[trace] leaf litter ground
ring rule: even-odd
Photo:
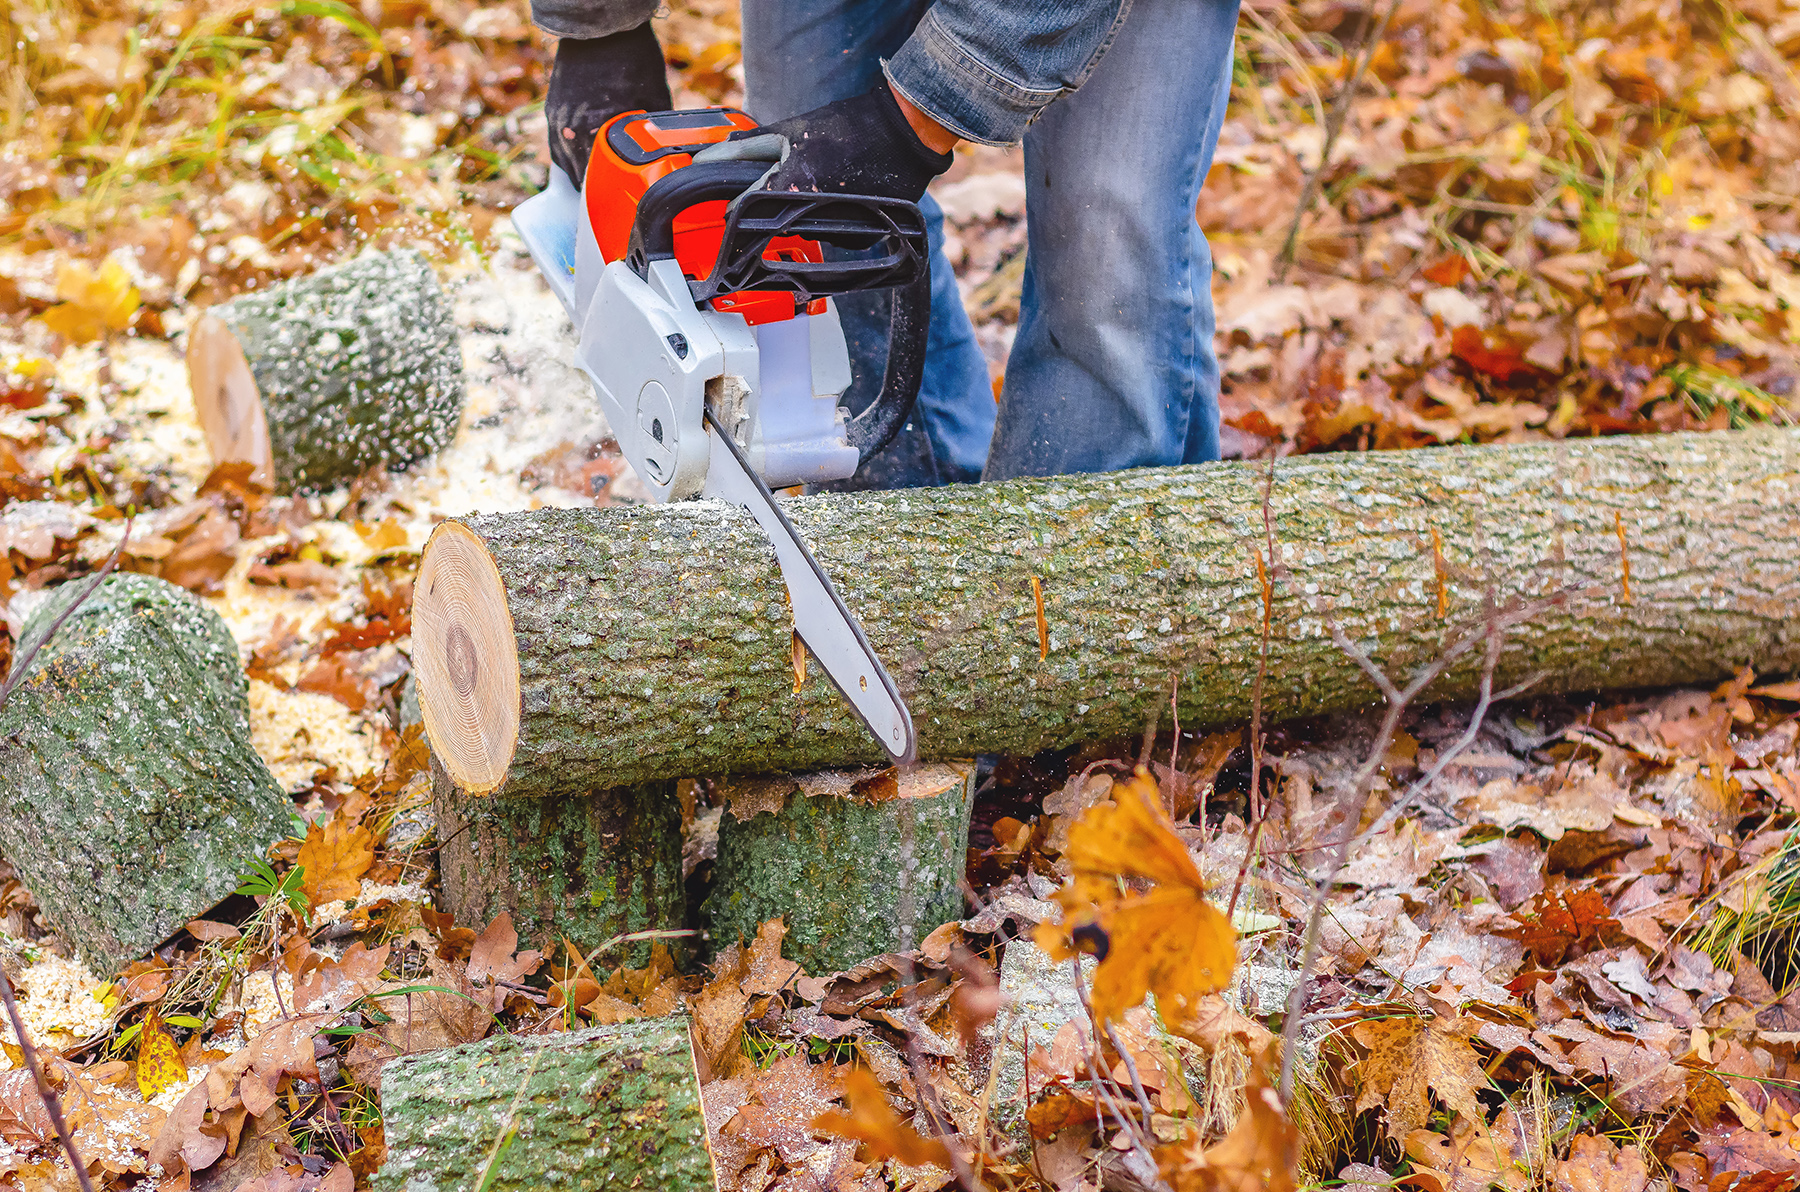
[[[541,95],[550,54],[520,4],[36,4],[6,14],[8,146],[0,156],[0,572],[10,638],[47,586],[96,569],[138,511],[125,564],[194,589],[225,617],[244,650],[257,748],[296,802],[295,838],[245,865],[244,898],[105,983],[63,957],[16,878],[0,882],[0,951],[95,1177],[109,1186],[342,1190],[364,1185],[383,1157],[378,1071],[391,1057],[483,1037],[687,1011],[705,1062],[707,1119],[723,1180],[736,1189],[995,1187],[1285,1190],[1299,1183],[1584,1192],[1780,1192],[1800,1180],[1800,974],[1792,958],[1800,908],[1800,689],[1747,674],[1717,690],[1502,704],[1404,815],[1387,815],[1466,733],[1467,709],[1412,709],[1380,757],[1366,806],[1355,784],[1374,730],[1357,718],[1276,727],[1254,784],[1243,732],[1107,743],[1050,757],[1001,759],[985,777],[969,849],[970,918],[841,974],[806,974],[781,957],[781,922],[687,973],[656,943],[587,959],[495,923],[456,924],[433,907],[427,757],[403,710],[410,582],[425,535],[446,513],[639,498],[569,362],[566,329],[503,218],[543,177]],[[1213,241],[1228,452],[1361,449],[1787,423],[1796,400],[1800,243],[1800,8],[1792,4],[1349,4],[1314,1],[1244,8],[1231,110],[1198,215]],[[472,383],[456,445],[431,463],[315,499],[277,500],[206,459],[175,348],[195,309],[381,243],[425,247],[451,287]],[[1022,281],[1025,185],[1018,154],[975,148],[940,185],[951,255],[999,385]],[[682,105],[741,101],[735,5],[702,0],[658,18]],[[46,1117],[9,1035],[0,1080],[0,1187],[68,1188]],[[1312,889],[1338,839],[1388,820],[1356,849],[1325,905],[1312,981],[1289,1009]],[[714,790],[691,791],[689,864],[704,865]],[[1299,1082],[1283,1101],[1276,1038],[1298,1012]],[[1279,254],[1306,177],[1321,181],[1286,268]],[[1319,165],[1337,94],[1359,83],[1328,163]]]

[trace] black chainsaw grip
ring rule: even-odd
[[[859,451],[859,469],[894,439],[911,415],[923,378],[930,325],[931,283],[928,268],[920,270],[910,282],[893,289],[887,359],[881,392],[869,406],[848,421],[846,441]]]
[[[647,189],[638,206],[626,259],[633,271],[645,277],[650,261],[674,258],[674,222],[677,216],[696,204],[716,200],[733,200],[756,184],[769,169],[767,162],[725,160],[690,164],[659,179]]]

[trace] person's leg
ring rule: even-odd
[[[742,13],[747,109],[761,123],[783,119],[870,89],[880,76],[882,57],[893,54],[906,40],[926,4],[888,0],[745,0]],[[994,425],[995,408],[986,365],[943,250],[942,213],[928,195],[922,203],[932,247],[932,310],[927,362],[915,416],[893,445],[872,460],[855,479],[832,488],[898,487],[978,480]],[[887,295],[856,295],[837,300],[856,378],[844,401],[855,412],[876,398],[885,366],[888,308]]]
[[[1078,92],[1048,107],[1026,133],[1028,250],[1019,328],[1008,364],[998,424],[984,479],[1099,471],[1213,459],[1218,453],[1218,366],[1214,355],[1210,251],[1195,219],[1195,205],[1215,147],[1229,95],[1237,0],[1134,0],[1117,37]]]

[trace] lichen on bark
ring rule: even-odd
[[[962,880],[973,796],[972,765],[910,798],[906,793],[874,802],[850,793],[810,795],[794,789],[780,809],[736,818],[729,808],[721,819],[713,888],[704,908],[712,950],[753,939],[760,924],[781,915],[788,927],[782,953],[813,974],[839,971],[872,956],[916,947],[936,926],[963,917]]]
[[[430,264],[414,249],[369,252],[351,261],[240,296],[209,310],[231,329],[252,368],[267,419],[276,485],[280,491],[323,488],[352,478],[373,467],[399,468],[441,449],[453,439],[463,407],[465,385],[458,337],[449,303]]]
[[[14,863],[48,921],[95,970],[109,975],[230,894],[250,861],[287,832],[292,808],[250,742],[247,686],[235,642],[221,619],[183,590],[153,577],[123,573],[109,577],[42,648],[0,715],[0,849]],[[42,637],[89,581],[67,582],[33,614],[20,637],[23,647]]]
[[[1357,666],[1331,642],[1327,617],[1393,671],[1434,659],[1493,597],[1502,601],[1566,589],[1570,598],[1510,632],[1500,682],[1541,674],[1540,691],[1712,681],[1750,662],[1766,673],[1800,667],[1800,429],[1766,430],[1289,458],[1274,463],[1268,504],[1277,542],[1265,711],[1280,718],[1357,709],[1379,698]],[[1042,750],[1139,731],[1177,679],[1182,724],[1197,727],[1247,719],[1266,612],[1253,553],[1263,549],[1266,462],[1225,463],[983,485],[793,498],[785,507],[908,698],[925,758]],[[504,791],[524,796],[682,776],[814,770],[880,759],[878,747],[816,667],[794,693],[789,610],[771,547],[749,516],[718,501],[661,506],[537,511],[466,518],[496,559],[517,636],[523,725]],[[1476,650],[1428,692],[1428,699],[1469,695],[1478,679]],[[1032,579],[1040,581],[1049,633],[1039,642]],[[1625,600],[1622,560],[1629,557],[1631,602]]]
[[[681,857],[681,817],[672,781],[593,792],[575,790],[554,798],[520,799],[501,796],[473,796],[457,789],[438,764],[433,767],[441,906],[466,925],[479,928],[504,911],[509,913],[522,939],[555,956],[565,938],[583,953],[618,935],[650,929],[682,929],[686,903]],[[622,948],[604,958],[607,964],[646,962],[652,945],[646,941]],[[680,940],[662,941],[679,955],[686,952]]]
[[[508,1036],[393,1061],[382,1071],[381,1102],[388,1156],[371,1183],[375,1192],[533,1192],[548,1188],[577,1192],[635,1188],[665,1192],[713,1192],[715,1183],[686,1018],[677,1016],[546,1035]]]

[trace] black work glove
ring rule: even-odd
[[[580,188],[599,129],[614,116],[632,110],[664,111],[673,107],[661,48],[648,20],[637,28],[595,39],[563,38],[558,42],[545,105],[551,158]]]
[[[937,152],[924,144],[909,124],[884,78],[869,92],[841,100],[740,136],[778,134],[788,139],[789,151],[767,180],[766,189],[886,196],[918,202],[931,180],[949,168],[953,155]]]

